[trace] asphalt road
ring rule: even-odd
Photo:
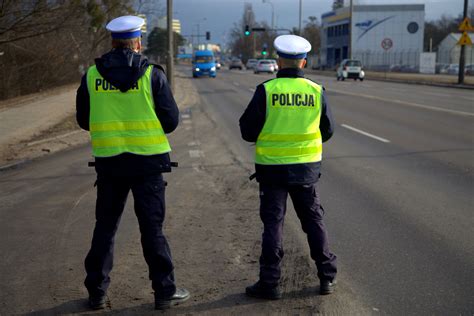
[[[255,183],[248,184],[243,174],[251,169],[254,147],[240,139],[238,121],[257,85],[273,76],[222,69],[216,79],[201,78],[193,80],[199,93],[199,106],[194,106],[172,142],[181,168],[169,176],[169,212],[167,225],[176,261],[178,280],[192,291],[195,300],[176,311],[181,313],[238,314],[365,314],[416,315],[425,314],[448,315],[472,315],[474,311],[474,91],[370,81],[358,82],[336,82],[335,78],[309,76],[325,86],[337,125],[335,136],[324,147],[323,174],[320,185],[332,250],[339,256],[338,293],[324,298],[314,294],[316,281],[303,234],[293,212],[288,212],[284,241],[286,247],[282,282],[286,299],[278,303],[253,301],[242,295],[243,287],[254,281],[258,264],[259,230]],[[85,312],[82,259],[90,244],[95,196],[93,170],[85,167],[90,155],[89,147],[80,147],[41,159],[0,173],[0,223],[2,260],[0,264],[0,314],[16,314],[31,311],[48,314]],[[120,314],[143,314],[151,310],[150,289],[145,286],[146,267],[141,256],[138,228],[129,202],[117,238],[116,264],[112,281],[113,310]],[[180,67],[183,72],[190,75],[190,69]],[[221,154],[228,149],[233,156]]]
[[[339,281],[349,286],[365,304],[376,313],[399,314],[415,314],[472,315],[474,311],[474,105],[474,91],[415,85],[370,81],[353,81],[337,82],[334,78],[309,75],[310,78],[324,85],[337,125],[335,136],[324,147],[323,175],[321,179],[322,200],[327,212],[327,222],[332,248],[339,257],[340,268]],[[222,128],[223,134],[245,161],[252,161],[253,147],[243,143],[239,138],[238,119],[248,103],[257,84],[273,77],[244,71],[222,69],[217,79],[202,78],[195,80],[199,91],[215,120]]]

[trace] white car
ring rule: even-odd
[[[246,69],[254,69],[256,65],[258,62],[258,60],[256,59],[248,59],[247,63],[246,64]]]
[[[359,80],[363,81],[365,74],[363,70],[362,69],[362,65],[360,61],[358,60],[352,60],[346,59],[341,62],[341,63],[337,69],[337,78],[338,82],[340,80],[344,81],[345,79],[349,79],[351,78],[355,80],[359,79]]]
[[[280,70],[279,69],[277,62],[275,59],[270,59],[274,65],[275,72],[276,71]]]
[[[271,60],[263,59],[261,61],[260,59],[255,67],[254,72],[256,74],[257,74],[261,72],[265,72],[272,73],[272,75],[275,71],[275,67],[274,64]]]

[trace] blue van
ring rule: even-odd
[[[195,52],[193,58],[193,77],[196,78],[202,76],[208,76],[214,78],[216,77],[216,63],[214,55],[212,51],[208,50],[201,50]]]

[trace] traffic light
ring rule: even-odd
[[[245,33],[244,31],[245,36],[249,36],[251,32],[250,31],[249,25],[245,25]]]
[[[206,40],[210,40],[210,33],[208,30],[206,33]]]
[[[263,44],[262,51],[262,55],[265,56],[267,55],[267,44]]]

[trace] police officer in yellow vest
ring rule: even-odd
[[[130,189],[134,197],[134,206],[140,229],[144,256],[149,268],[149,274],[155,294],[155,309],[164,309],[190,298],[186,289],[177,289],[175,284],[172,259],[169,247],[162,230],[165,214],[165,184],[161,173],[171,171],[169,153],[171,149],[166,134],[175,130],[179,121],[179,112],[162,67],[152,64],[140,53],[141,45],[141,28],[144,23],[142,18],[134,16],[123,16],[113,20],[106,26],[112,36],[112,50],[96,60],[95,65],[89,68],[77,92],[76,105],[76,116],[79,125],[90,133],[97,177],[96,221],[91,248],[85,260],[86,277],[85,285],[89,293],[89,306],[94,309],[100,309],[105,307],[107,299],[106,295],[110,280],[109,274],[113,264],[114,238]]]
[[[305,56],[311,49],[310,43],[304,38],[294,35],[283,35],[275,38],[274,45],[279,56],[278,63],[280,69],[277,74],[277,78],[266,81],[258,86],[252,99],[240,120],[241,137],[248,142],[255,142],[255,157],[256,177],[260,187],[260,216],[264,226],[262,238],[262,250],[260,258],[260,272],[258,282],[246,288],[246,295],[267,299],[281,299],[279,284],[281,274],[280,265],[283,256],[282,233],[288,193],[291,198],[296,212],[309,243],[311,257],[315,262],[320,283],[320,294],[330,294],[334,292],[336,281],[336,256],[329,251],[327,235],[323,221],[324,211],[321,206],[317,188],[322,158],[322,143],[328,140],[333,134],[334,125],[329,107],[326,101],[322,86],[304,77],[303,69],[306,63]]]

